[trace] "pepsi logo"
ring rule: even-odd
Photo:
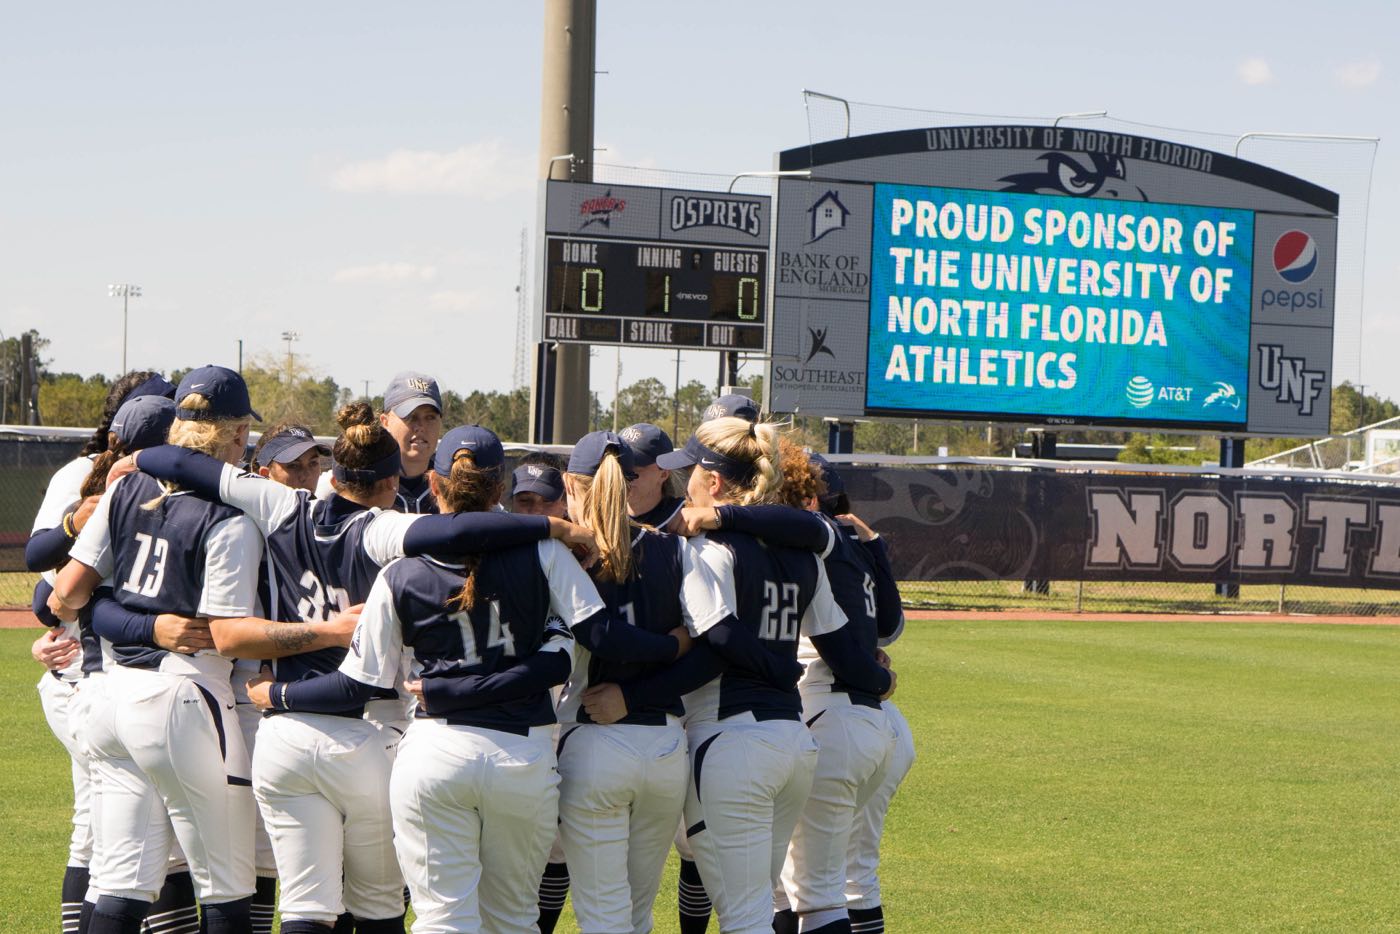
[[[1318,259],[1316,243],[1310,235],[1300,230],[1290,230],[1280,236],[1273,247],[1273,262],[1278,275],[1289,283],[1298,284],[1307,281],[1316,270]]]

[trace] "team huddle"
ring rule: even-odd
[[[584,934],[651,931],[653,903],[671,846],[681,858],[678,898],[682,934],[705,931],[713,910],[721,932],[883,932],[877,864],[885,811],[915,757],[910,729],[891,701],[897,677],[883,648],[900,636],[904,615],[883,540],[852,514],[837,470],[780,435],[746,396],[720,396],[682,448],[653,424],[583,436],[567,456],[529,453],[512,472],[497,435],[475,424],[444,431],[438,384],[419,373],[394,376],[379,414],[360,402],[338,412],[341,433],[329,448],[298,424],[271,426],[246,455],[255,410],[239,373],[208,365],[172,384],[154,372],[127,373],[109,393],[103,422],[80,456],[52,477],[26,549],[26,564],[41,572],[33,611],[50,629],[34,643],[46,720],[71,755],[75,818],[61,894],[64,934],[264,934],[279,911],[283,934],[402,932],[410,903],[414,932],[552,932],[567,897]]]

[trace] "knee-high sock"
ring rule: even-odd
[[[252,930],[251,914],[252,896],[219,904],[206,904],[202,906],[203,931],[207,934],[249,934]]]
[[[547,863],[539,887],[538,895],[539,909],[539,917],[538,926],[541,934],[552,934],[564,906],[570,885],[570,878],[567,863]]]
[[[151,907],[150,903],[134,899],[105,895],[101,895],[93,908],[89,929],[92,934],[140,934],[144,918]]]
[[[707,929],[712,908],[712,904],[701,879],[697,863],[681,859],[678,883],[678,900],[679,922],[681,934],[703,934]]]
[[[878,905],[872,908],[862,909],[849,909],[849,915],[853,934],[884,934],[885,928],[882,907]]]
[[[89,871],[87,867],[75,866],[70,865],[66,867],[61,887],[61,927],[63,934],[79,934],[84,898],[89,882]]]
[[[252,934],[272,934],[273,922],[276,907],[277,879],[271,876],[257,876],[255,884],[255,892],[253,896],[250,911],[250,918],[252,926]]]
[[[192,877],[187,871],[167,875],[164,885],[146,917],[143,929],[144,934],[192,934],[199,930],[199,915]]]

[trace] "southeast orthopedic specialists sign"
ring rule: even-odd
[[[973,127],[895,132],[804,147],[780,154],[780,169],[809,169],[813,178],[780,181],[776,213],[768,407],[774,411],[838,417],[873,416],[986,419],[1045,425],[1135,426],[1283,435],[1324,435],[1329,427],[1337,197],[1306,181],[1225,155],[1146,138],[1066,128]]]
[[[1044,470],[1011,470],[952,464],[930,468],[847,466],[841,468],[854,511],[885,538],[899,580],[1110,580],[1273,583],[1400,589],[1400,485],[1339,479],[1197,474],[1096,473]]]

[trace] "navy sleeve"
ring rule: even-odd
[[[447,515],[429,515],[414,521],[405,534],[403,546],[406,555],[484,553],[540,541],[550,537],[550,524],[547,517],[518,515],[494,512],[466,512]]]
[[[142,450],[136,458],[141,471],[163,481],[172,482],[204,499],[220,503],[220,483],[224,462],[197,451],[173,445],[164,445]]]
[[[629,712],[649,708],[664,708],[675,699],[697,689],[717,677],[725,668],[724,662],[704,640],[697,640],[685,656],[672,664],[646,677],[623,683],[619,685]]]
[[[92,604],[92,625],[96,634],[116,645],[154,645],[154,635],[155,615],[128,610],[115,599],[111,588],[101,588],[94,593]]]
[[[877,538],[867,542],[861,543],[872,559],[875,567],[875,579],[877,598],[877,636],[882,639],[887,638],[898,632],[904,618],[902,599],[892,568],[883,538]]]
[[[567,681],[572,668],[572,661],[567,653],[557,651],[535,652],[512,668],[494,674],[423,678],[424,709],[430,716],[437,717],[472,708],[502,703],[535,695]]]
[[[717,623],[705,632],[703,638],[725,662],[732,666],[755,674],[776,687],[786,690],[794,689],[804,669],[795,659],[782,656],[768,650],[751,631],[731,615]]]
[[[52,628],[62,626],[62,621],[48,608],[48,600],[54,590],[47,581],[41,579],[35,586],[32,601],[32,611],[41,624]]]
[[[881,697],[889,690],[891,678],[888,671],[878,664],[872,655],[862,649],[851,628],[848,624],[833,632],[812,637],[811,641],[821,657],[830,667],[836,678],[858,691]]]
[[[55,569],[67,558],[74,539],[68,537],[61,524],[53,528],[36,531],[27,541],[24,554],[25,564],[28,570],[34,572],[41,572]]]
[[[739,531],[762,539],[770,544],[801,549],[821,554],[830,549],[832,532],[828,524],[814,513],[784,505],[734,506],[725,505],[717,509],[721,529]]]
[[[676,638],[667,634],[653,633],[632,625],[623,619],[615,617],[605,608],[570,628],[578,643],[602,658],[643,663],[665,663],[675,659],[680,648]]]
[[[278,682],[271,685],[270,693],[273,709],[323,713],[338,713],[357,709],[376,697],[380,689],[353,679],[339,671],[335,671],[294,682]]]

